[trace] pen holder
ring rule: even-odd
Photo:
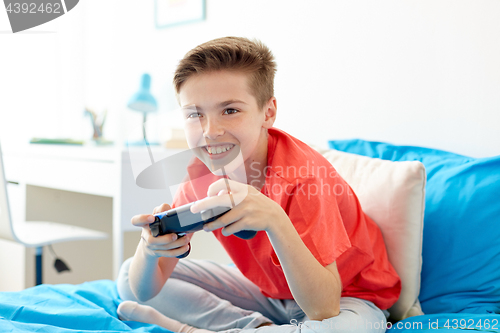
[[[89,115],[92,125],[93,129],[93,133],[92,140],[97,143],[107,143],[108,141],[103,138],[103,127],[106,119],[107,111],[107,110],[103,111],[103,112],[98,114],[92,110],[88,108],[85,108],[85,112],[84,113],[85,115]]]

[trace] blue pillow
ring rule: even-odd
[[[337,140],[329,142],[329,147],[341,151],[394,161],[421,161],[426,168],[427,176],[423,240],[423,260],[421,288],[419,299],[424,313],[500,313],[500,156],[484,158],[474,158],[434,149],[409,146],[398,146],[385,143],[360,140]]]

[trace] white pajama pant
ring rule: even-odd
[[[387,312],[382,311],[371,302],[361,299],[343,296],[340,301],[340,315],[320,321],[309,320],[294,300],[283,300],[268,298],[261,293],[258,287],[245,277],[237,268],[205,260],[180,259],[174,271],[158,295],[146,302],[139,302],[132,293],[129,284],[129,269],[132,258],[130,258],[122,265],[117,282],[118,292],[122,300],[130,300],[151,306],[168,317],[198,328],[227,333],[260,333],[339,332],[376,333],[385,332],[387,324],[386,319]],[[269,322],[279,325],[256,328],[260,325]]]

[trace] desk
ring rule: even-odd
[[[68,191],[108,197],[113,198],[112,231],[112,266],[113,277],[116,278],[123,260],[123,236],[125,231],[138,230],[130,222],[132,216],[145,213],[150,213],[154,207],[164,202],[169,202],[171,195],[169,190],[154,190],[138,188],[135,183],[134,173],[138,172],[137,168],[145,167],[151,163],[147,147],[133,147],[129,150],[125,148],[89,146],[40,145],[31,145],[21,147],[3,146],[4,153],[5,169],[7,180],[17,182],[23,186],[30,185]],[[180,150],[169,150],[153,146],[152,151],[155,162]],[[130,155],[134,162],[132,167]]]

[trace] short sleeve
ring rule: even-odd
[[[334,179],[319,178],[313,176],[297,180],[297,185],[293,187],[293,192],[289,194],[289,200],[286,211],[291,221],[305,245],[322,265],[326,266],[336,261],[339,256],[352,246],[351,244],[340,213],[334,188],[336,183]]]

